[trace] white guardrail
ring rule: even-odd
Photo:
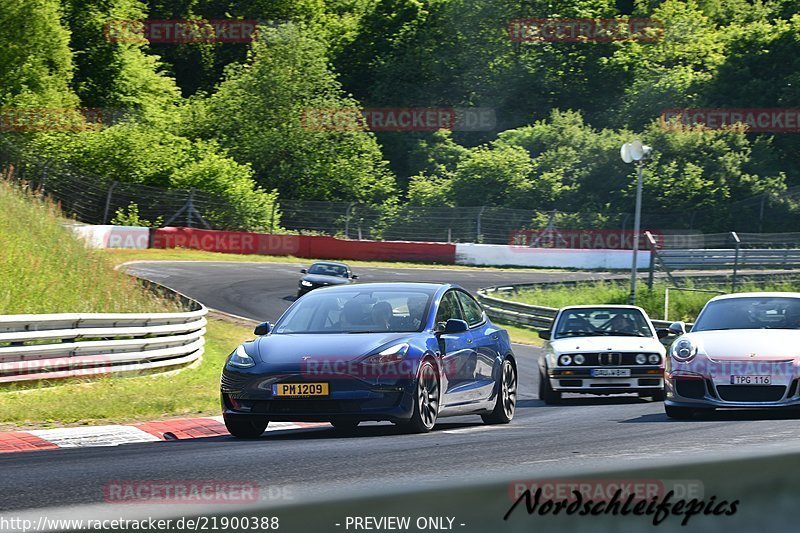
[[[90,376],[137,371],[165,370],[190,364],[202,357],[207,310],[202,304],[185,298],[195,309],[187,312],[135,314],[57,314],[35,315],[0,315],[0,383]]]

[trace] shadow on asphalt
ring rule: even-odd
[[[679,420],[668,418],[664,412],[654,413],[642,415],[634,418],[620,421],[620,423],[648,423],[659,422],[682,423],[693,423],[715,421],[719,422],[738,421],[781,420],[796,420],[800,419],[800,410],[794,409],[725,409],[721,410],[714,410],[704,413],[697,414],[693,418],[686,420]]]

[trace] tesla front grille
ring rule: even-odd
[[[725,401],[738,402],[775,402],[780,400],[783,396],[786,390],[786,386],[778,385],[717,385],[717,390],[721,399]]]

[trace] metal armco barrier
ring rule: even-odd
[[[506,293],[514,292],[521,289],[551,285],[572,284],[576,282],[565,282],[561,283],[535,283],[483,288],[477,291],[477,297],[490,318],[515,324],[545,329],[550,328],[559,310],[558,308],[538,306],[512,301],[497,296]],[[667,328],[672,321],[654,320],[651,317],[651,321],[656,328]],[[687,327],[692,326],[687,323]]]
[[[173,368],[189,364],[202,357],[207,309],[197,302],[193,302],[194,311],[172,313],[130,314],[59,314],[37,315],[0,315],[0,383],[78,377],[89,377],[107,374]]]

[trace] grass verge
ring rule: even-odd
[[[174,417],[208,416],[219,414],[219,377],[225,357],[242,341],[253,337],[251,328],[216,319],[209,319],[204,356],[198,366],[167,374],[154,374],[136,377],[109,376],[96,380],[76,380],[59,384],[46,385],[33,389],[11,384],[0,390],[0,429],[5,430],[119,423]]]
[[[88,253],[82,242],[74,238],[64,226],[57,206],[21,192],[6,182],[0,180],[0,314],[53,313],[64,312],[166,312],[178,310],[177,304],[159,298],[144,289],[133,279],[115,270],[106,257]]]
[[[586,282],[572,286],[558,285],[521,291],[504,297],[512,300],[535,305],[559,308],[571,305],[602,304],[628,304],[630,286],[624,283],[604,282]],[[705,292],[677,291],[671,290],[669,296],[668,319],[693,322],[706,302],[718,294]],[[637,292],[637,304],[644,309],[652,319],[664,319],[665,290],[668,285],[664,283],[656,283],[652,290],[643,285]],[[777,281],[764,283],[746,282],[737,287],[737,292],[756,292],[760,291],[797,292],[800,288],[800,284],[793,281]],[[718,289],[722,292],[728,291],[730,286],[713,286],[703,285],[703,289],[711,290]],[[687,282],[685,288],[692,289],[691,283]]]

